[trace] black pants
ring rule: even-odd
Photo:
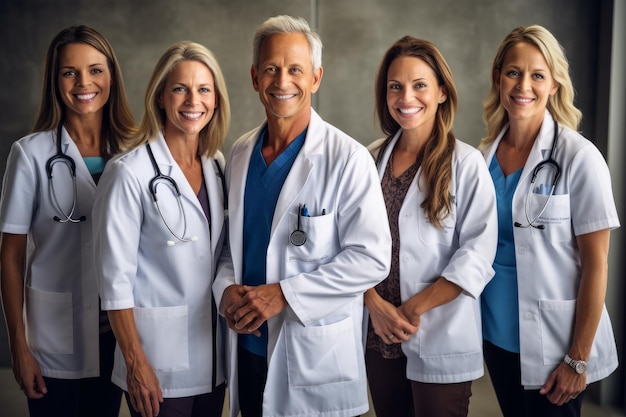
[[[29,416],[34,417],[118,417],[121,403],[122,390],[111,382],[111,375],[113,367],[115,343],[113,332],[109,331],[100,335],[100,377],[77,379],[61,379],[44,377],[48,393],[42,399],[28,399]]]
[[[560,406],[552,404],[545,395],[540,394],[538,390],[525,390],[521,383],[520,355],[500,348],[485,340],[484,345],[484,357],[500,407],[504,417],[580,417],[585,390],[574,399]]]
[[[255,354],[240,346],[238,348],[238,378],[239,404],[241,411],[242,417],[262,417],[262,411],[263,397],[267,376],[267,358]]]
[[[189,397],[177,398],[165,398],[160,407],[159,417],[221,417],[224,405],[225,389],[226,385],[223,383],[214,389],[212,393],[208,393]],[[126,398],[130,412],[132,417],[141,417],[141,414],[135,411],[131,403],[128,393],[125,393]]]
[[[365,359],[366,363],[368,382],[373,406],[377,417],[412,417],[414,413],[413,398],[411,387],[411,383],[406,376],[406,368],[407,360],[405,356],[395,359],[389,359],[383,358],[379,352],[371,349],[366,349]]]

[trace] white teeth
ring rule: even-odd
[[[287,99],[292,97],[295,96],[291,94],[289,95],[279,95],[275,94],[274,97],[278,99]]]
[[[532,99],[528,98],[518,98],[514,97],[514,100],[521,103],[528,103],[532,102]]]
[[[405,114],[414,114],[418,112],[419,110],[418,108],[414,108],[408,109],[400,108],[399,111],[400,113]]]
[[[88,94],[77,94],[76,97],[81,100],[89,100],[95,97],[96,95],[96,93],[92,93]]]
[[[201,113],[197,113],[181,112],[182,115],[187,118],[192,119],[198,119],[203,114]]]

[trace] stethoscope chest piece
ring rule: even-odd
[[[303,231],[299,229],[293,231],[290,235],[289,239],[291,244],[295,246],[303,246],[307,239],[306,232]]]
[[[301,220],[303,208],[301,204],[298,208],[297,227],[290,235],[289,238],[290,243],[295,246],[300,246],[304,245],[307,239],[306,232],[302,230],[301,225]]]

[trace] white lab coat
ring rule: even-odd
[[[197,395],[212,391],[213,353],[211,298],[211,283],[224,239],[224,214],[222,185],[213,158],[202,157],[203,172],[210,204],[211,228],[208,223],[199,201],[178,165],[174,161],[163,137],[159,137],[150,144],[161,173],[172,177],[178,183],[187,223],[186,239],[197,235],[197,241],[179,243],[164,225],[149,190],[149,182],[156,175],[144,145],[109,161],[101,178],[93,210],[94,226],[95,260],[103,310],[134,309],[134,316],[143,349],[160,382],[164,397],[173,398]],[[166,184],[158,186],[157,195],[165,218],[177,233],[182,234],[183,227],[182,216],[173,192]],[[112,379],[117,385],[126,390],[126,366],[118,345]],[[218,330],[216,385],[225,381],[222,336]],[[223,156],[219,151],[216,156],[223,165]],[[167,241],[178,242],[168,247]]]
[[[495,273],[492,267],[497,245],[497,217],[495,191],[489,172],[479,151],[457,139],[452,159],[452,178],[450,190],[454,198],[451,212],[443,221],[444,231],[432,226],[420,205],[425,198],[415,179],[411,184],[402,205],[399,218],[400,247],[399,251],[401,299],[403,303],[433,283],[441,276],[463,289],[455,300],[422,314],[418,332],[401,345],[407,357],[407,379],[426,383],[455,383],[474,380],[483,375],[482,334],[479,295]],[[400,129],[385,149],[378,165],[379,176],[382,181],[390,155],[401,134]],[[369,146],[376,157],[385,139],[380,139]]]
[[[556,189],[538,223],[545,224],[545,229],[513,227],[518,281],[520,345],[522,384],[529,389],[536,389],[545,383],[549,375],[563,359],[572,342],[575,309],[580,280],[580,259],[576,242],[576,236],[604,229],[619,227],[619,222],[612,194],[610,173],[603,157],[594,144],[570,129],[559,125],[560,133],[554,157],[561,169],[561,177]],[[553,141],[553,117],[546,111],[542,126],[529,155],[513,197],[513,221],[527,225],[524,206],[529,195],[529,185],[534,167],[548,157]],[[587,382],[591,383],[609,375],[618,365],[615,341],[608,313],[604,307],[587,366]],[[545,204],[547,196],[532,192],[529,213],[532,220]],[[489,165],[504,134],[508,129],[508,123],[492,144],[484,150],[485,158]],[[543,168],[535,184],[550,183],[552,176],[548,168]]]
[[[366,148],[323,120],[313,110],[305,141],[286,179],[276,204],[267,254],[267,283],[279,282],[289,305],[281,314],[268,320],[269,333],[268,350],[268,374],[263,405],[263,416],[292,416],[323,415],[327,417],[344,417],[357,415],[368,411],[367,383],[364,362],[362,325],[363,311],[363,293],[386,277],[390,264],[391,241],[384,202],[373,161]],[[213,287],[218,306],[226,287],[242,283],[243,247],[243,207],[245,184],[252,150],[262,126],[241,137],[232,148],[227,165],[230,216],[229,233],[232,263],[223,267],[218,273]],[[229,384],[231,416],[236,416],[238,411],[236,347],[238,338],[235,332],[229,330]],[[289,242],[289,234],[296,229],[299,203],[306,204],[311,217],[302,218],[302,228],[307,234],[307,242],[298,248]]]
[[[74,142],[63,127],[61,136],[63,153],[74,160],[76,167],[77,203],[74,218],[85,215],[87,220],[79,223],[60,223],[52,220],[54,216],[64,217],[53,207],[45,163],[57,153],[56,142],[56,130],[30,134],[14,143],[9,154],[3,184],[2,200],[0,204],[0,229],[3,233],[28,234],[25,273],[25,321],[29,347],[37,360],[43,375],[52,378],[73,379],[99,376],[99,304],[94,269],[91,261],[92,251],[91,209],[96,186]],[[65,213],[70,213],[74,192],[71,174],[63,163],[56,163],[53,170],[56,196]]]

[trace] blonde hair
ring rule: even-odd
[[[80,43],[88,45],[94,48],[106,57],[112,80],[109,99],[104,107],[101,131],[101,153],[106,159],[122,150],[135,132],[135,122],[127,99],[121,70],[112,47],[105,37],[93,28],[83,25],[65,28],[54,37],[49,46],[46,55],[43,76],[43,85],[39,108],[35,123],[32,132],[55,130],[65,119],[65,106],[62,100],[58,85],[59,65],[59,56],[62,49],[68,45]]]
[[[213,75],[217,99],[217,106],[211,121],[199,133],[199,140],[198,151],[200,155],[213,156],[222,146],[230,125],[230,107],[225,80],[217,60],[211,51],[202,45],[189,41],[183,41],[174,44],[167,49],[157,63],[148,84],[145,96],[145,112],[134,142],[135,147],[153,140],[165,126],[166,118],[165,110],[161,109],[159,105],[159,97],[165,86],[168,77],[175,66],[182,61],[196,61],[204,64],[210,70]]]
[[[442,220],[449,215],[452,205],[452,197],[450,191],[450,187],[452,179],[452,157],[455,147],[455,135],[451,132],[458,103],[458,96],[451,70],[440,51],[431,42],[409,36],[405,36],[393,44],[383,57],[375,82],[376,111],[382,130],[388,137],[381,146],[381,152],[388,145],[400,126],[392,117],[387,106],[387,79],[389,67],[395,59],[403,56],[414,57],[424,61],[433,71],[437,79],[438,85],[442,87],[447,97],[445,101],[439,105],[436,114],[434,128],[423,152],[420,177],[417,181],[423,189],[425,197],[420,206],[425,212],[432,224],[438,228],[442,229]]]
[[[552,34],[545,28],[539,25],[533,25],[526,27],[517,27],[507,35],[500,45],[493,62],[491,73],[491,88],[483,104],[483,117],[487,130],[487,136],[482,139],[480,146],[482,148],[493,142],[504,126],[508,121],[508,116],[500,101],[500,94],[497,88],[497,76],[502,68],[506,54],[511,47],[519,42],[523,42],[533,45],[539,49],[543,56],[554,80],[558,86],[557,92],[548,98],[547,109],[557,122],[573,130],[578,130],[582,116],[581,111],[574,106],[575,91],[570,77],[568,61],[563,48]]]

